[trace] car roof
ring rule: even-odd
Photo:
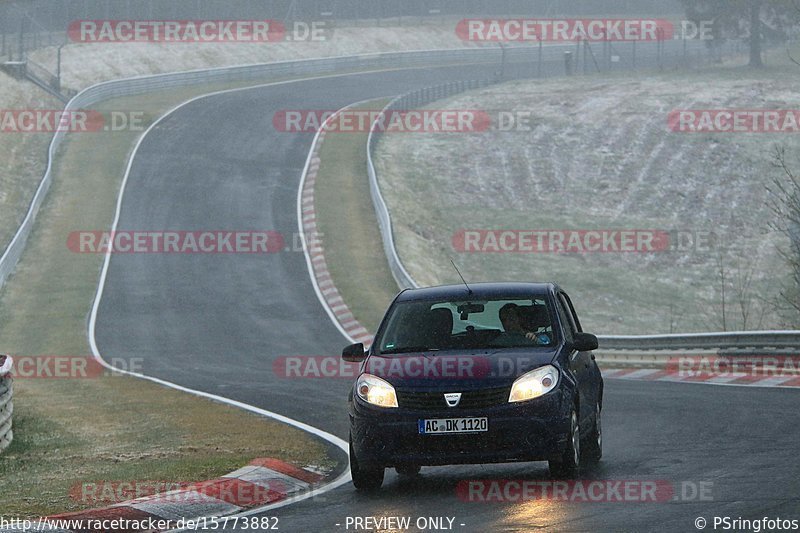
[[[464,283],[405,290],[398,295],[396,302],[427,300],[470,299],[478,300],[511,297],[520,297],[529,298],[533,296],[545,297],[552,292],[560,290],[555,283],[511,282],[486,282],[482,283],[470,283],[469,286],[472,291],[471,296]]]

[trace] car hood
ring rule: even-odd
[[[468,351],[443,351],[403,354],[381,355],[371,355],[364,363],[363,371],[384,379],[397,388],[419,390],[445,390],[457,386],[462,390],[493,387],[510,386],[517,377],[531,370],[550,363],[555,359],[558,348],[529,348],[527,349],[511,349]]]

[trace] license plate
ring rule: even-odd
[[[457,418],[435,419],[422,419],[418,420],[418,426],[419,434],[448,434],[469,433],[488,432],[488,418],[484,417],[477,417],[475,418]]]

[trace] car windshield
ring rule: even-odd
[[[376,344],[381,354],[397,354],[421,351],[433,351],[467,349],[492,349],[554,346],[554,339],[549,309],[544,299],[499,298],[490,300],[416,301],[400,302],[395,305],[387,318],[386,326]]]

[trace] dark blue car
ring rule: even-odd
[[[368,351],[359,343],[344,348],[343,359],[361,363],[361,371],[349,396],[351,473],[355,487],[364,491],[381,487],[386,467],[393,467],[402,475],[415,475],[422,466],[547,460],[553,476],[572,477],[582,465],[598,461],[603,453],[601,421],[603,381],[592,351],[597,348],[597,337],[583,331],[569,296],[554,283],[486,283],[404,290],[392,302]]]

